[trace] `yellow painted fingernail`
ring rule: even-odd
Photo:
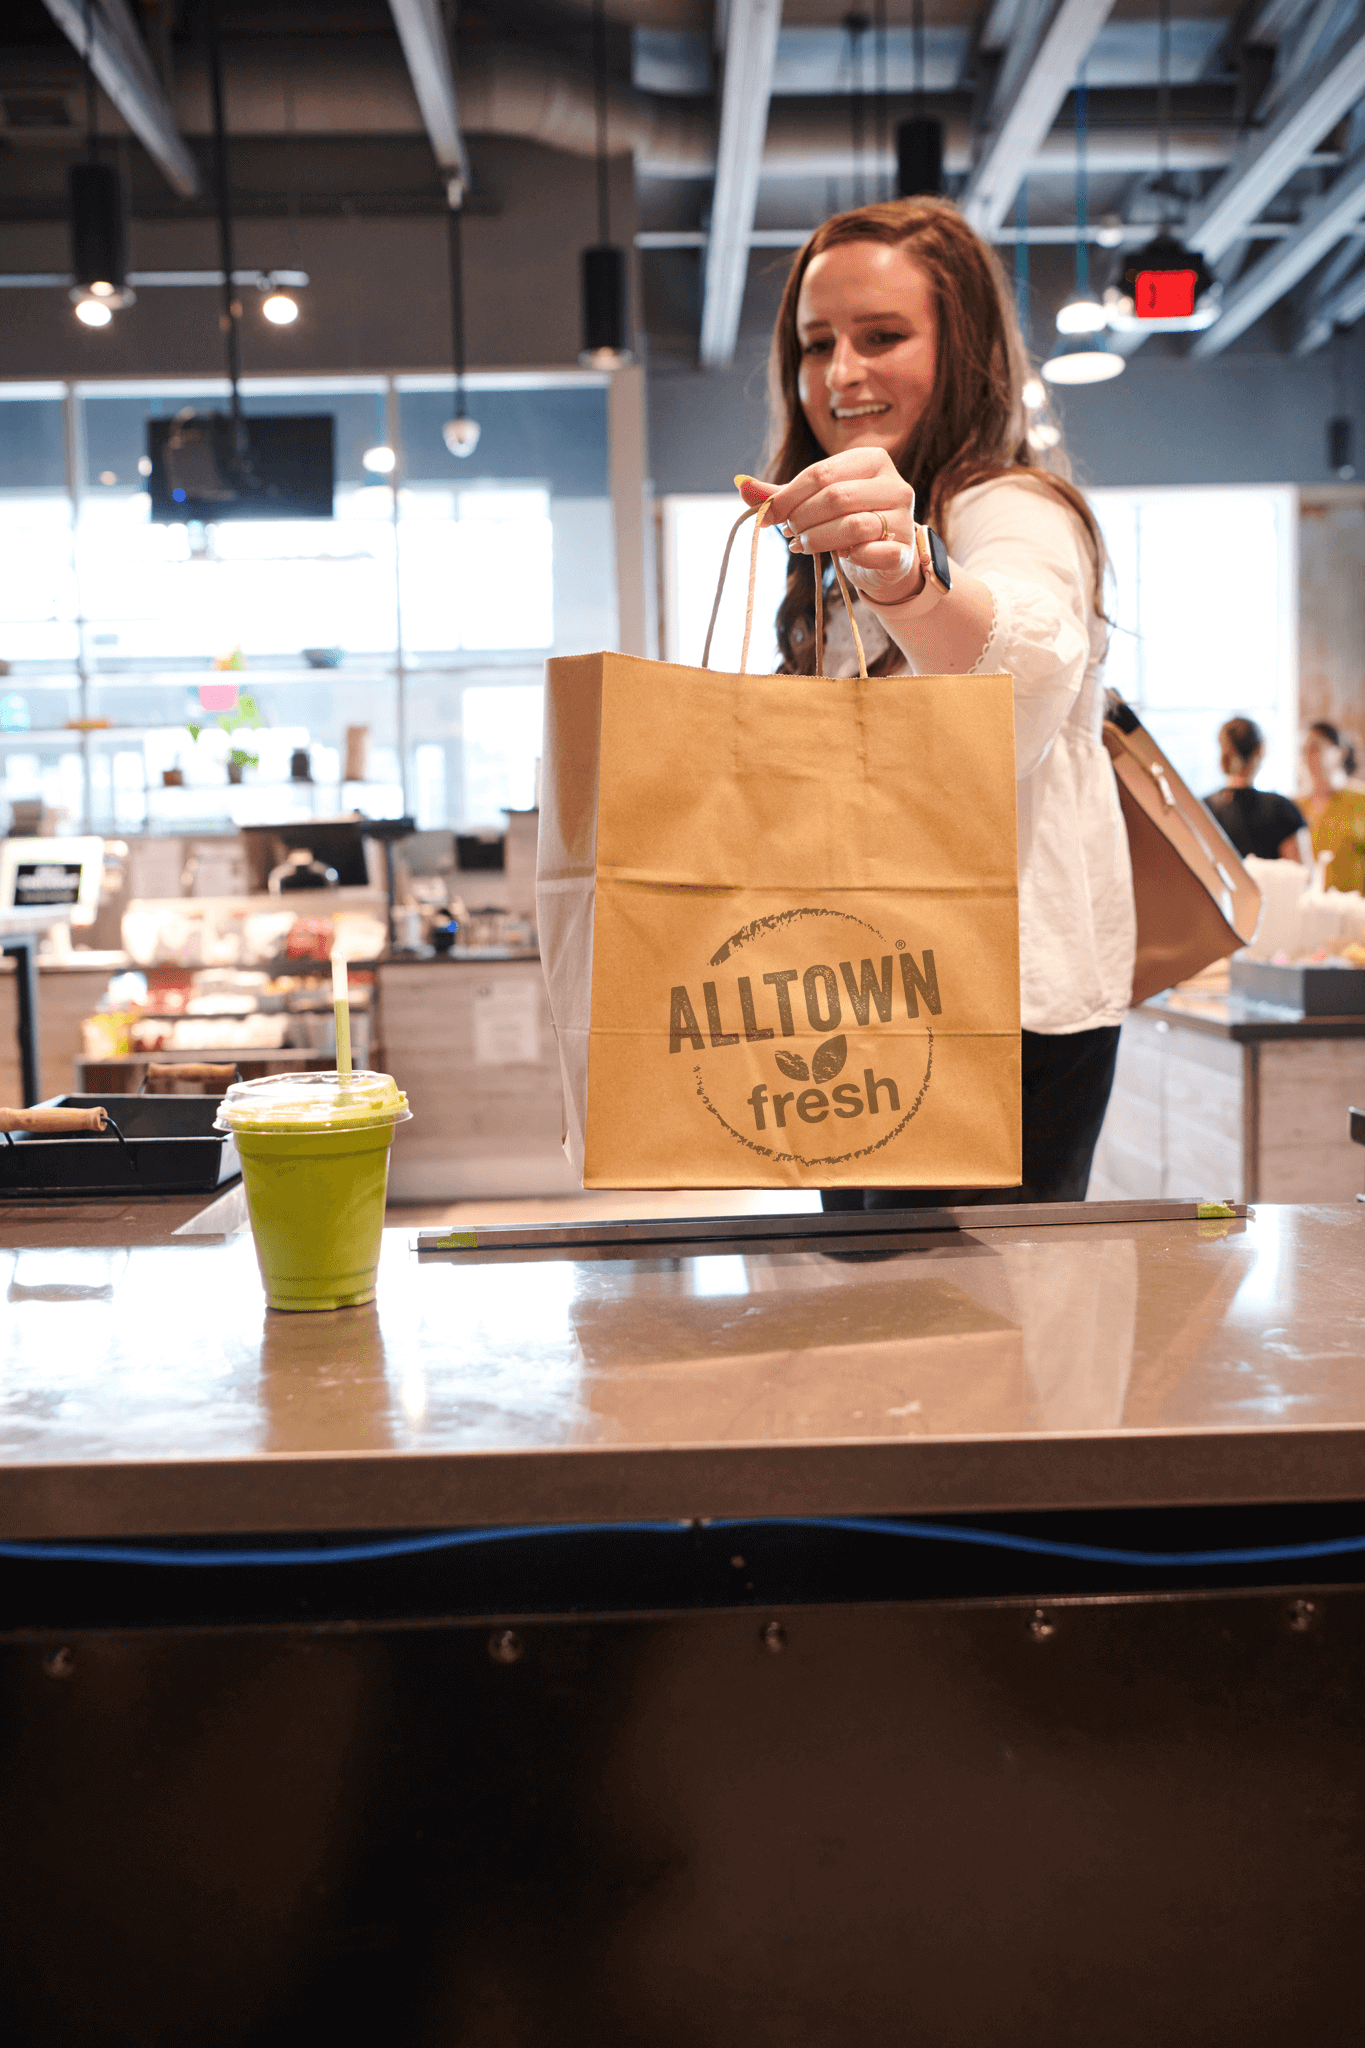
[[[742,488],[744,484],[756,480],[744,473],[735,474],[734,481],[736,488]]]

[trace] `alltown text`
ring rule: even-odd
[[[899,959],[901,992],[906,1017],[918,1018],[921,1000],[930,1015],[939,1016],[942,1004],[933,950],[924,950],[921,963],[907,950],[860,962],[856,976],[851,961],[839,962],[838,972],[829,964],[765,973],[760,980],[771,996],[756,999],[751,976],[738,977],[735,991],[743,1040],[749,1044],[797,1035],[794,999],[802,1000],[809,1028],[822,1036],[838,1029],[845,1018],[845,1004],[859,1026],[892,1021],[896,963]],[[700,984],[708,1035],[704,1038],[687,985],[674,986],[670,993],[669,1052],[678,1054],[685,1043],[695,1050],[732,1046],[740,1042],[741,1030],[726,1030],[717,982]],[[759,1022],[759,1002],[775,1007],[776,1024]],[[734,1004],[727,998],[724,1011],[736,1022]]]

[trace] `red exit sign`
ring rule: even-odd
[[[1193,269],[1176,270],[1151,270],[1139,272],[1135,281],[1134,302],[1136,317],[1148,319],[1189,318],[1194,312],[1198,273]]]

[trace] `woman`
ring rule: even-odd
[[[1311,868],[1313,861],[1307,825],[1299,806],[1280,794],[1254,789],[1254,780],[1264,757],[1265,743],[1260,727],[1250,718],[1236,717],[1227,721],[1219,731],[1221,766],[1226,785],[1205,800],[1241,856],[1298,861]]]
[[[1311,829],[1313,854],[1331,856],[1326,885],[1346,893],[1365,890],[1365,792],[1345,786],[1357,767],[1354,750],[1335,725],[1322,720],[1309,727],[1302,754],[1311,788],[1304,805]]]
[[[1104,548],[1083,496],[1061,476],[1037,467],[1021,392],[1029,371],[1009,289],[997,260],[948,201],[922,198],[862,208],[826,221],[795,258],[771,345],[775,451],[765,484],[744,478],[741,492],[788,535],[794,561],[776,623],[786,671],[815,671],[813,552],[838,553],[859,594],[857,609],[870,664],[879,673],[1008,672],[1014,680],[1017,761],[1023,1064],[1023,1184],[1015,1191],[836,1191],[826,1206],[904,1207],[944,1201],[1081,1200],[1113,1080],[1120,1025],[1131,998],[1136,922],[1127,841],[1109,761],[1101,742]],[[825,605],[827,673],[857,673],[850,633],[837,603]]]

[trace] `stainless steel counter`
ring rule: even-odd
[[[249,1237],[11,1251],[0,1368],[0,1535],[10,1538],[872,1513],[1353,1499],[1365,1491],[1365,1211],[1356,1205],[1262,1209],[1249,1221],[1095,1224],[937,1233],[885,1263],[847,1263],[818,1252],[470,1265],[417,1262],[411,1232],[387,1232],[377,1306],[314,1318],[265,1312]]]

